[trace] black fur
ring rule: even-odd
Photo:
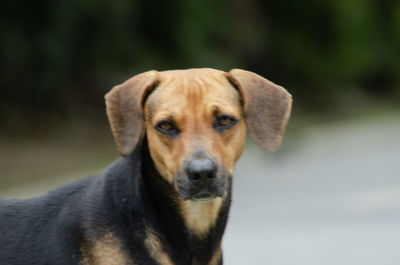
[[[172,198],[177,191],[158,174],[150,157],[146,142],[142,143],[138,145],[130,157],[117,159],[111,166],[98,176],[90,176],[76,182],[62,186],[41,197],[23,200],[15,199],[0,199],[0,265],[17,265],[80,264],[81,254],[79,249],[82,244],[89,246],[96,238],[100,238],[105,231],[111,231],[122,243],[124,250],[133,261],[135,265],[148,265],[157,264],[150,257],[144,245],[145,234],[144,225],[150,226],[158,235],[173,263],[177,265],[208,264],[213,253],[220,243],[226,224],[230,205],[231,187],[231,178],[229,182],[228,195],[221,210],[216,224],[203,240],[192,235],[186,230],[182,219]]]

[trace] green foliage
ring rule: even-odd
[[[193,1],[181,0],[164,1],[158,0],[139,1],[119,0],[24,1],[16,0],[0,2],[0,84],[2,91],[0,106],[0,121],[57,115],[68,117],[93,113],[103,113],[103,94],[116,84],[137,73],[151,69],[166,69],[196,67],[213,67],[225,70],[240,67],[254,71],[288,88],[295,95],[297,103],[305,107],[324,108],[335,106],[345,99],[352,101],[351,95],[382,95],[389,98],[400,94],[400,2],[387,0],[348,0],[326,1],[308,0],[304,1],[288,0],[274,1],[252,0]]]

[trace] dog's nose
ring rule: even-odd
[[[187,169],[187,173],[189,180],[193,183],[197,185],[206,184],[216,178],[216,174],[217,168],[216,164],[210,159],[207,158],[203,159],[196,159],[189,162]]]

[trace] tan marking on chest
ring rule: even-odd
[[[83,244],[80,249],[82,257],[81,264],[84,265],[134,265],[133,261],[130,261],[128,257],[124,251],[121,242],[110,232],[106,232],[101,238],[96,240],[92,243],[88,244]]]
[[[205,202],[193,201],[189,200],[187,201],[183,201],[180,206],[181,210],[187,229],[192,233],[200,237],[206,234],[215,223],[218,217],[221,207],[223,203],[223,199],[219,197],[209,202]]]
[[[147,227],[146,230],[146,234],[145,245],[151,257],[152,258],[160,265],[174,265],[169,256],[166,252],[159,238],[159,237],[151,228]]]

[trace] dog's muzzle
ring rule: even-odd
[[[224,197],[226,194],[226,177],[225,171],[210,158],[198,158],[187,161],[185,168],[177,178],[178,193],[181,198],[185,200],[189,199],[199,201],[209,201],[217,197]]]

